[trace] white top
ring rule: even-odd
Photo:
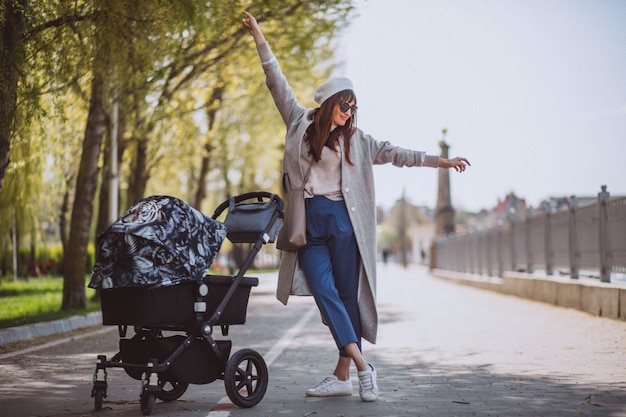
[[[312,164],[310,173],[304,189],[305,198],[310,198],[316,195],[322,195],[332,200],[338,201],[343,199],[341,191],[341,159],[340,150],[333,150],[325,145],[322,150],[320,162]]]

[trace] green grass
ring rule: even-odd
[[[46,276],[15,281],[4,279],[0,282],[0,329],[60,319],[100,310],[100,303],[91,300],[95,290],[87,287],[86,294],[89,304],[88,309],[61,311],[63,283],[63,277]]]

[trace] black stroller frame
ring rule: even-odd
[[[201,281],[190,280],[171,286],[156,288],[133,288],[105,289],[101,291],[103,325],[117,325],[120,339],[120,350],[109,361],[105,355],[97,355],[91,395],[94,399],[96,410],[100,410],[107,395],[107,368],[123,368],[130,377],[141,381],[140,407],[144,416],[151,413],[156,400],[174,401],[184,394],[189,384],[206,384],[223,378],[228,398],[238,407],[246,408],[256,406],[264,397],[268,384],[268,372],[264,358],[253,349],[245,348],[230,355],[232,340],[214,340],[213,327],[220,326],[222,336],[228,336],[230,325],[244,324],[251,287],[258,285],[258,278],[244,276],[264,244],[275,242],[283,220],[283,202],[277,195],[264,192],[252,192],[233,197],[219,205],[211,218],[215,220],[228,209],[224,223],[227,229],[227,238],[234,243],[252,243],[252,248],[235,276],[206,275]],[[135,333],[132,338],[126,338],[128,326],[133,326]],[[179,332],[171,336],[164,336],[163,331]]]

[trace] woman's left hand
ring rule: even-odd
[[[244,13],[245,19],[243,19],[242,26],[245,29],[253,36],[257,45],[266,41],[256,19],[253,15],[246,11]]]
[[[454,168],[458,172],[463,172],[468,166],[472,166],[467,159],[463,157],[454,157],[456,158],[448,159],[440,158],[439,163],[439,167],[447,169]]]

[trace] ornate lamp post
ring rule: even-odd
[[[451,203],[450,180],[449,171],[445,169],[438,169],[438,189],[437,204],[435,214],[435,220],[436,228],[435,233],[436,237],[447,235],[455,232],[454,215],[454,210]],[[439,143],[442,158],[448,158],[449,145],[445,143],[445,136],[448,130],[444,128],[442,131],[443,137]]]

